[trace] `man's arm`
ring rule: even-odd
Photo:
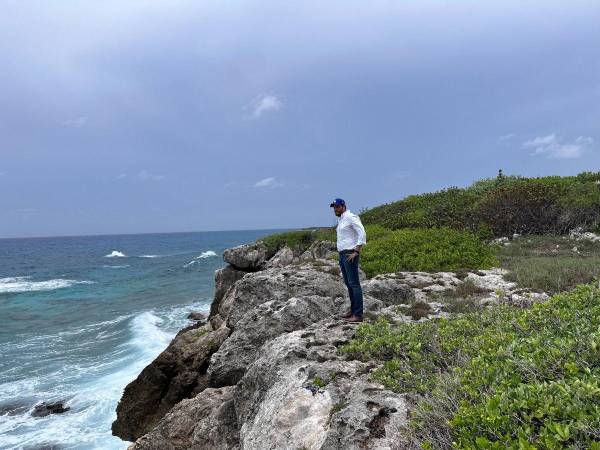
[[[358,216],[353,216],[351,226],[358,234],[357,243],[355,246],[355,251],[360,252],[364,244],[366,244],[366,232]]]

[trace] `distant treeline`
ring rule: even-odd
[[[409,196],[399,201],[378,206],[362,212],[361,217],[364,224],[377,224],[389,229],[412,228],[439,228],[446,227],[474,232],[482,237],[505,236],[515,233],[528,234],[542,234],[546,233],[563,234],[574,228],[595,229],[600,223],[600,172],[584,172],[574,176],[552,176],[533,178],[506,176],[500,171],[497,177],[478,181],[466,188],[451,187],[437,192]]]

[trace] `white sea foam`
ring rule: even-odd
[[[114,250],[109,254],[104,256],[107,257],[126,257],[128,256],[118,250]]]
[[[203,259],[211,257],[217,256],[216,252],[215,252],[211,250],[207,250],[209,251],[202,252],[196,259]]]
[[[141,255],[138,257],[143,258],[157,258],[161,256],[159,255]]]
[[[56,372],[40,377],[32,374],[30,378],[0,385],[0,401],[7,401],[16,397],[28,398],[32,401],[45,401],[66,400],[65,405],[71,408],[67,413],[39,418],[35,418],[30,415],[34,407],[22,414],[0,416],[0,448],[20,449],[29,446],[37,446],[49,443],[62,443],[74,449],[125,449],[128,444],[111,435],[110,426],[116,417],[115,410],[124,388],[130,382],[169,344],[175,333],[175,329],[185,323],[185,307],[161,312],[145,311],[129,319],[129,340],[118,346],[109,354],[104,354],[94,360],[66,359],[63,366]],[[110,321],[101,322],[93,325],[100,332],[99,339],[119,331],[110,326],[129,317],[121,316]]]
[[[118,269],[130,267],[130,265],[103,265],[103,268]]]
[[[41,376],[34,373],[28,378],[0,385],[0,402],[21,398],[27,404],[44,400],[49,401],[63,400],[70,410],[64,414],[35,418],[30,415],[33,407],[27,412],[10,416],[6,415],[0,416],[0,448],[13,449],[40,446],[50,443],[63,443],[67,448],[80,449],[124,450],[129,444],[111,435],[110,426],[116,418],[115,409],[125,386],[135,378],[170,342],[177,330],[188,323],[187,314],[191,311],[208,311],[209,305],[207,299],[192,304],[173,307],[159,311],[147,311],[134,315],[125,315],[106,321],[91,324],[85,327],[89,331],[100,332],[95,338],[105,338],[116,332],[128,333],[129,339],[116,347],[108,354],[104,353],[93,359],[82,359],[78,353],[72,358],[65,358],[61,368],[55,372]],[[38,336],[34,338],[37,350],[42,347],[42,341],[55,341],[59,336],[53,334],[52,338]],[[128,327],[120,331],[113,326],[124,320],[129,320]],[[90,342],[85,340],[81,343],[89,346]]]
[[[18,277],[0,278],[0,293],[17,293],[39,291],[47,291],[70,287],[77,284],[93,284],[93,281],[81,281],[65,279],[55,279],[43,281],[30,281],[31,276],[26,276],[22,277]]]
[[[189,262],[182,266],[183,268],[187,268],[196,264],[197,264],[199,259],[204,259],[218,256],[215,251],[209,250],[204,252],[203,252],[193,260]]]

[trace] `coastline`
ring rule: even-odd
[[[337,350],[355,336],[357,327],[338,319],[347,306],[347,291],[342,282],[333,242],[315,241],[303,254],[296,254],[287,246],[270,255],[262,241],[227,249],[222,256],[228,265],[215,272],[215,293],[209,316],[181,330],[169,345],[125,390],[117,409],[117,419],[113,424],[113,434],[132,442],[131,450],[174,448],[219,449],[309,448],[314,449],[393,448],[407,423],[408,406],[406,396],[389,390],[369,376],[380,363],[346,358]],[[492,291],[500,286],[516,301],[541,301],[548,297],[542,293],[527,296],[519,294],[516,284],[505,282],[499,269],[464,274],[412,272],[378,275],[368,280],[361,274],[367,314],[387,317],[396,322],[409,322],[414,319],[405,308],[416,301],[425,301],[431,293],[460,288],[467,279],[482,288],[482,303],[497,304],[501,299]],[[430,310],[423,319],[448,316],[441,304],[429,300]]]

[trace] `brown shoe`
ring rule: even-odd
[[[339,316],[339,317],[343,319],[347,319],[351,317],[352,315],[351,311],[344,314]]]
[[[360,316],[351,315],[349,318],[345,319],[346,322],[351,323],[359,323],[363,321],[363,318]]]

